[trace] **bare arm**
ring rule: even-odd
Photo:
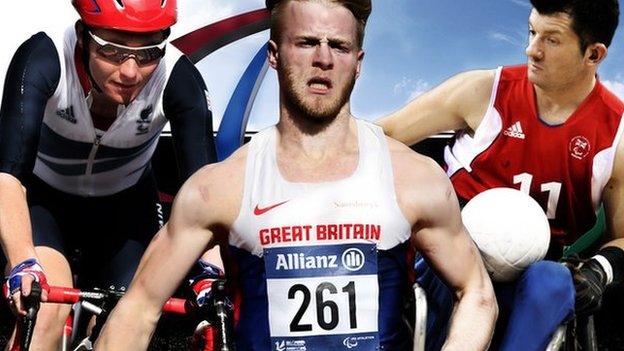
[[[454,289],[457,300],[454,312],[452,317],[448,336],[443,349],[448,350],[484,350],[488,347],[494,328],[497,312],[497,305],[491,282],[484,267],[478,250],[470,238],[461,221],[456,197],[451,185],[447,182],[444,197],[430,202],[429,213],[426,225],[416,233],[416,241],[420,251],[440,276]]]
[[[447,340],[444,346],[444,350],[484,350],[488,347],[493,331],[497,314],[497,305],[491,282],[485,269],[478,250],[470,238],[461,221],[458,202],[450,181],[439,167],[431,160],[412,153],[407,157],[395,158],[392,162],[396,165],[397,193],[401,206],[407,218],[414,224],[413,235],[418,249],[439,275],[454,291],[457,300]],[[414,184],[427,184],[416,188]]]
[[[19,180],[13,176],[7,173],[0,173],[0,238],[5,256],[9,262],[9,266],[13,267],[28,258],[36,256],[31,233],[31,226],[26,197],[26,191]]]
[[[466,129],[473,131],[477,128],[487,108],[491,93],[495,75],[495,70],[487,71],[469,71],[456,75],[430,91],[413,100],[404,107],[388,116],[381,119],[377,122],[384,130],[387,135],[400,141],[407,145],[412,145],[430,136],[444,131]]]
[[[143,257],[128,292],[121,300],[108,319],[96,344],[96,350],[145,350],[153,333],[164,303],[173,293],[189,269],[206,249],[213,244],[213,234],[224,234],[229,221],[234,219],[231,213],[232,206],[227,206],[236,199],[231,190],[229,194],[220,185],[224,179],[223,164],[206,166],[189,179],[179,192],[174,203],[170,220],[158,233],[150,244]]]
[[[624,143],[620,142],[617,149],[612,176],[605,188],[603,192],[603,198],[605,209],[606,221],[608,231],[613,239],[603,246],[615,246],[624,250]]]

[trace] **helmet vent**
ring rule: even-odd
[[[125,5],[123,4],[123,0],[115,0],[115,4],[118,9],[120,9],[120,10],[125,8]]]
[[[164,8],[167,2],[167,0],[161,0],[161,8]]]

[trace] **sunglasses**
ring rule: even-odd
[[[133,57],[139,65],[145,65],[153,62],[163,57],[165,53],[166,42],[164,40],[161,44],[138,47],[131,47],[118,44],[107,41],[97,36],[90,31],[88,31],[90,36],[98,46],[96,52],[103,57],[115,63],[120,64]]]

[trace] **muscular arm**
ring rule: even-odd
[[[624,250],[624,143],[620,140],[616,153],[612,175],[603,192],[603,200],[605,207],[606,222],[608,231],[611,235],[612,240],[603,246],[615,246]]]
[[[444,350],[486,350],[492,335],[497,314],[497,306],[492,286],[478,251],[462,224],[457,199],[451,184],[441,169],[431,160],[415,154],[395,158],[392,162],[401,166],[395,166],[397,181],[397,192],[401,206],[407,218],[414,224],[413,235],[418,249],[440,276],[455,292],[456,304]],[[416,188],[414,184],[427,184]]]
[[[180,176],[183,181],[204,165],[216,162],[216,153],[212,125],[212,114],[207,96],[208,92],[205,84],[200,74],[192,63],[183,55],[175,65],[163,94],[163,107],[165,115],[170,121],[173,136],[174,148]]]
[[[30,257],[36,257],[31,236],[31,228],[26,199],[25,189],[22,184],[31,174],[34,166],[42,121],[47,100],[53,95],[60,78],[60,67],[58,55],[53,43],[44,33],[38,33],[22,44],[16,52],[7,71],[0,113],[0,239],[4,253],[12,266]]]
[[[495,76],[495,71],[470,71],[456,75],[430,91],[418,97],[399,110],[388,116],[381,119],[377,122],[384,130],[387,135],[400,141],[407,145],[412,145],[430,136],[444,131],[466,129],[475,131],[487,109]]]
[[[237,215],[242,191],[242,166],[232,167],[224,163],[204,167],[190,178],[181,189],[174,202],[169,222],[162,228],[150,244],[141,261],[128,292],[121,300],[108,319],[96,344],[96,350],[142,350],[146,349],[159,317],[162,306],[180,283],[189,269],[206,249],[212,246],[215,240],[214,235],[225,235]],[[227,181],[231,185],[227,187],[221,186]],[[227,162],[235,163],[239,161],[235,160]],[[232,171],[240,168],[239,172]]]

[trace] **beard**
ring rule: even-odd
[[[341,110],[347,104],[356,81],[356,74],[355,69],[350,75],[342,86],[333,85],[336,93],[329,95],[317,95],[306,93],[307,85],[306,81],[293,72],[293,70],[282,65],[282,69],[278,70],[278,77],[283,95],[283,102],[289,110],[303,117],[308,121],[317,124],[325,124],[334,120]]]

